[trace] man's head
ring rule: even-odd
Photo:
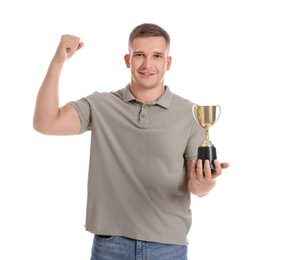
[[[172,59],[169,55],[170,37],[168,33],[158,25],[148,23],[144,23],[134,28],[129,37],[129,53],[124,56],[124,58],[127,68],[130,68],[131,72],[131,90],[159,90],[159,94],[164,90],[164,76],[166,71],[170,69]]]
[[[133,29],[129,36],[129,43],[128,41],[129,50],[130,52],[130,48],[134,39],[136,38],[155,37],[162,37],[165,39],[168,50],[170,46],[170,37],[169,35],[164,29],[157,25],[152,23],[144,23],[139,25]]]

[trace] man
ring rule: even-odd
[[[209,162],[196,161],[197,149],[204,137],[204,131],[195,121],[192,116],[192,107],[193,103],[172,93],[164,83],[164,75],[170,68],[172,59],[169,55],[170,43],[169,34],[159,25],[144,23],[134,28],[129,37],[129,52],[124,57],[125,63],[132,73],[130,83],[122,89],[108,93],[95,92],[86,97],[59,107],[58,87],[60,75],[64,62],[84,46],[78,37],[71,35],[63,35],[38,94],[34,115],[34,128],[41,133],[49,135],[70,135],[79,134],[91,130],[91,147],[89,168],[86,230],[95,234],[93,243],[91,260],[114,259],[162,259],[187,259],[187,235],[191,226],[190,193],[203,197],[215,186],[216,178],[222,173],[222,169],[229,167],[228,163],[220,163],[215,159],[215,172],[211,173]]]

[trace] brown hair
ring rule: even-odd
[[[139,25],[133,29],[129,36],[129,43],[128,41],[129,47],[131,46],[133,41],[135,38],[148,37],[158,37],[156,36],[164,37],[165,40],[168,48],[170,47],[170,37],[169,35],[164,29],[157,25],[152,23],[144,23]]]

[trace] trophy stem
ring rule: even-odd
[[[205,138],[201,144],[200,146],[203,147],[212,147],[213,145],[210,140],[209,137],[209,127],[205,127]]]

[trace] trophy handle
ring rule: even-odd
[[[215,124],[218,120],[221,114],[221,106],[220,105],[217,105],[215,106],[220,109],[218,110],[219,112],[216,119],[213,124]]]
[[[196,108],[198,111],[198,106],[197,105],[193,105],[192,108],[192,114],[197,123],[200,125],[200,124],[195,114],[194,109]]]

